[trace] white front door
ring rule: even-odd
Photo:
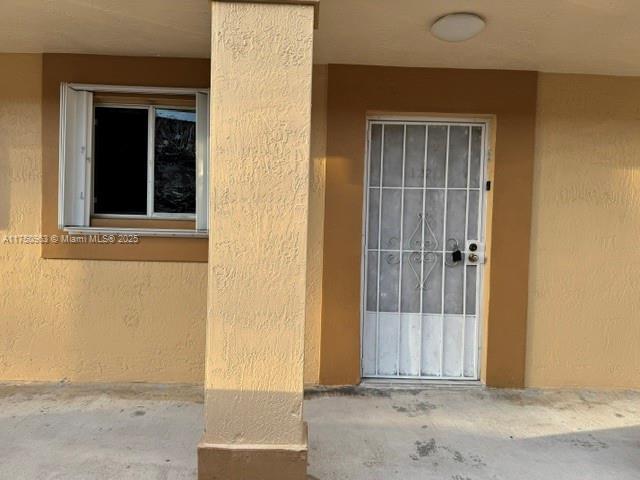
[[[486,122],[426,120],[372,119],[368,121],[365,234],[363,261],[362,373],[365,378],[441,379],[479,380],[479,364],[480,297],[484,256],[484,236],[485,158],[487,127]]]

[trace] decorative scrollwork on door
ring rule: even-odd
[[[439,245],[438,241],[429,221],[429,214],[424,215],[421,213],[417,213],[417,223],[409,239],[409,246],[421,250],[437,250]],[[424,243],[423,240],[423,224],[424,226]]]
[[[409,258],[409,265],[416,279],[416,283],[415,290],[426,290],[429,279],[437,264],[437,255],[432,252],[413,252]],[[425,268],[424,272],[420,271]],[[424,268],[422,264],[424,261]]]

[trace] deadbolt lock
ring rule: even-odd
[[[484,243],[476,240],[468,240],[466,243],[466,250],[465,263],[471,265],[484,264],[486,260],[485,257],[485,247]]]

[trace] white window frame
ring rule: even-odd
[[[191,237],[208,237],[208,213],[209,199],[208,184],[209,156],[209,91],[204,89],[124,86],[61,83],[60,100],[60,133],[58,223],[59,228],[70,233],[133,233],[144,236]],[[93,147],[95,107],[120,108],[139,108],[148,110],[147,207],[147,215],[109,214],[93,214]],[[154,157],[155,109],[195,110],[196,116],[196,214],[154,212]],[[196,99],[196,108],[188,107],[153,105],[136,105],[105,103],[94,105],[92,95],[97,92],[168,95],[189,95]],[[104,227],[90,227],[91,218],[148,219],[177,219],[195,220],[196,226],[195,230]]]

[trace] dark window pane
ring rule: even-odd
[[[195,153],[196,131],[196,116],[194,111],[161,109],[156,109],[155,132],[155,154],[154,167],[155,175],[154,198],[154,211],[160,213],[195,213],[196,193],[196,157]]]
[[[94,212],[100,214],[146,214],[147,206],[147,187],[148,110],[144,109],[95,107],[94,164]]]

